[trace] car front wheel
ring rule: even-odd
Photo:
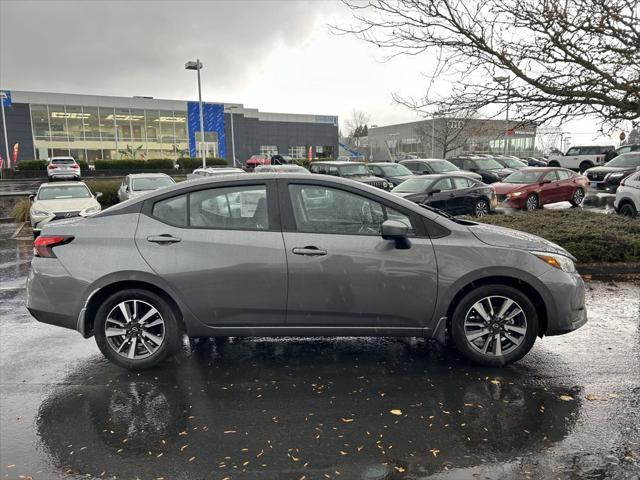
[[[525,210],[530,211],[536,210],[539,206],[539,200],[537,195],[535,194],[531,194],[526,198],[525,205]]]
[[[96,343],[104,355],[112,362],[122,367],[133,370],[149,368],[155,366],[179,349],[182,337],[182,333],[174,312],[162,298],[150,291],[139,289],[126,289],[112,295],[105,300],[97,311],[94,324]]]
[[[573,207],[577,207],[582,205],[585,196],[584,191],[582,188],[578,187],[574,192],[570,200],[570,202]]]
[[[451,319],[451,336],[458,351],[468,359],[481,365],[490,367],[503,366],[519,360],[527,354],[534,344],[538,330],[538,317],[534,306],[527,296],[515,288],[504,285],[486,285],[475,289],[466,294],[456,307]]]
[[[624,203],[619,209],[619,214],[627,217],[634,218],[637,216],[637,211],[634,206],[630,203]]]
[[[483,217],[489,214],[490,212],[490,207],[488,202],[484,199],[480,199],[475,203],[474,210],[474,215],[477,217]]]

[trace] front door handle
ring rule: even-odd
[[[160,244],[164,244],[177,243],[181,241],[181,239],[180,238],[174,237],[168,234],[160,234],[162,235],[148,236],[146,241]]]
[[[327,255],[327,251],[319,249],[318,247],[312,246],[308,246],[304,247],[297,247],[293,248],[292,252],[297,255],[310,256],[322,256]]]

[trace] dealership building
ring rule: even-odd
[[[203,102],[204,142],[201,138],[199,107],[198,101],[163,100],[150,97],[120,97],[5,90],[6,97],[3,101],[9,150],[12,157],[14,146],[18,145],[18,162],[22,159],[46,159],[53,156],[72,156],[78,160],[88,161],[129,158],[144,159],[198,157],[203,147],[208,155],[226,158],[231,164],[234,145],[236,161],[243,162],[253,154],[288,155],[294,158],[306,158],[310,148],[314,158],[335,158],[338,154],[338,117],[330,115],[267,113],[238,104]],[[0,155],[6,156],[4,135],[0,129]]]

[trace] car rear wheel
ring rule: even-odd
[[[476,203],[474,207],[474,215],[477,217],[483,217],[489,214],[490,212],[490,208],[489,203],[487,200],[483,199],[479,199]]]
[[[526,198],[524,210],[531,211],[538,209],[539,207],[539,200],[537,195],[535,194],[531,194]]]
[[[581,206],[584,200],[585,194],[584,195],[584,190],[580,187],[578,187],[574,192],[570,200],[571,205],[575,207]]]
[[[579,170],[580,174],[582,174],[588,169],[594,167],[594,165],[590,162],[584,162],[579,165]]]
[[[451,336],[458,351],[468,359],[481,365],[490,367],[503,366],[519,360],[527,354],[535,342],[538,329],[538,317],[534,306],[527,296],[515,288],[504,285],[486,285],[475,289],[465,295],[455,309],[451,319]]]
[[[629,203],[626,203],[619,207],[619,213],[624,216],[634,218],[636,217],[638,212],[637,211],[633,204]]]
[[[107,298],[97,311],[94,324],[96,343],[104,355],[112,362],[124,368],[135,370],[153,367],[178,350],[181,342],[182,333],[174,312],[162,298],[150,291],[139,289],[128,289],[116,293]]]

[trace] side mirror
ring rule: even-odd
[[[549,184],[551,183],[551,180],[547,179],[540,181],[540,185]]]
[[[96,192],[94,196],[95,199],[97,199],[101,197],[103,195],[102,192]]]
[[[393,220],[387,220],[382,223],[381,230],[381,235],[384,240],[395,240],[396,248],[401,249],[408,249],[411,245],[407,237],[408,231],[409,229],[407,225],[401,222]]]
[[[638,166],[634,169],[637,171],[640,171],[640,166]]]
[[[35,194],[30,194],[29,197],[28,196],[30,202],[31,202],[32,204],[35,199]]]
[[[433,190],[432,190],[427,194],[431,195],[439,193],[441,193],[441,189],[435,189]]]

